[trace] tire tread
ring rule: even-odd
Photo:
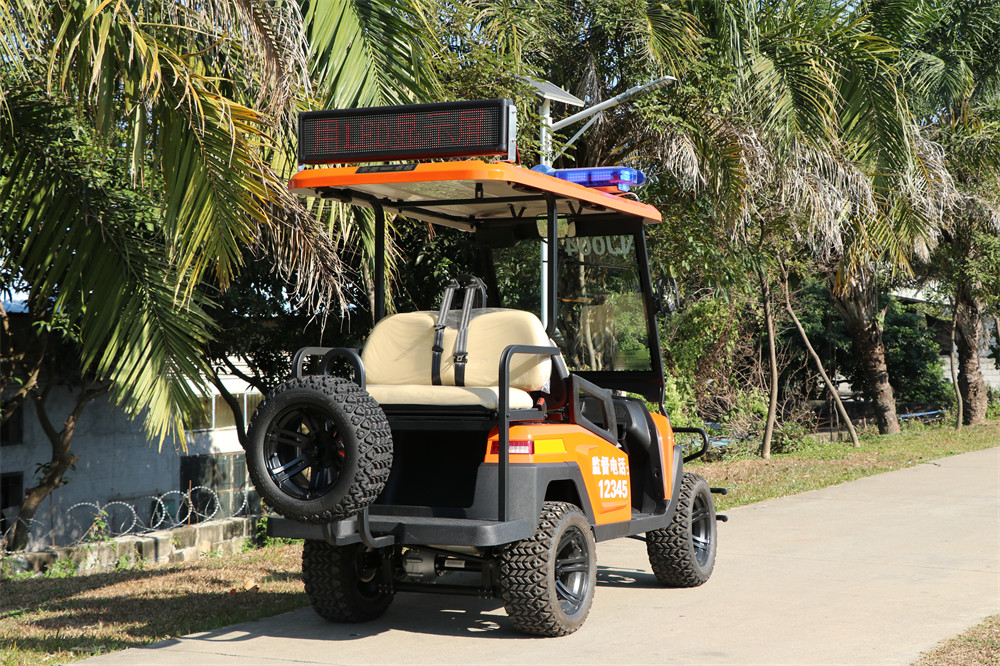
[[[669,526],[646,533],[647,554],[654,574],[661,584],[672,587],[696,587],[707,581],[711,573],[711,566],[705,571],[699,566],[694,557],[691,539],[691,507],[700,484],[707,488],[707,484],[701,476],[693,473],[685,473],[676,510]],[[714,565],[715,538],[711,541],[713,550],[710,565]]]
[[[247,432],[252,433],[261,414],[266,412],[269,402],[285,391],[304,388],[318,392],[338,402],[356,431],[358,443],[358,467],[344,497],[332,508],[297,514],[282,510],[273,499],[265,496],[274,509],[286,517],[297,521],[320,524],[352,517],[374,502],[381,492],[388,478],[392,462],[393,444],[389,423],[380,406],[364,389],[350,381],[339,377],[312,375],[286,381],[278,386],[256,409]],[[248,450],[248,471],[258,492],[267,487],[260,475],[268,473],[262,464],[253,464],[250,458],[255,452]]]

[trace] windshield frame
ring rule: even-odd
[[[638,394],[650,401],[662,405],[664,397],[663,364],[656,317],[658,311],[649,270],[646,240],[642,224],[628,220],[616,219],[605,221],[590,220],[577,222],[570,217],[562,219],[575,225],[574,238],[609,236],[632,236],[632,251],[639,283],[639,291],[644,308],[647,344],[650,356],[650,368],[646,370],[577,370],[572,373],[605,388]],[[480,248],[490,304],[497,307],[505,306],[499,290],[493,250],[512,246],[520,242],[541,240],[537,230],[532,233],[506,234],[502,237],[484,230],[477,232],[477,244]],[[547,334],[554,339],[557,316],[559,272],[557,221],[551,215],[548,221],[547,291],[548,299]]]

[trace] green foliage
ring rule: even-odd
[[[731,318],[732,312],[724,300],[713,295],[693,302],[688,302],[678,313],[664,321],[661,339],[669,363],[680,376],[693,377],[705,373],[706,369],[722,361],[726,351],[732,344],[731,334],[733,330]]]
[[[905,306],[893,297],[886,297],[886,313],[883,323],[883,339],[890,382],[893,387],[897,402],[919,404],[951,402],[952,390],[940,362],[940,350],[934,330],[928,326],[928,319],[936,321],[932,315],[913,306]],[[799,295],[800,303],[797,309],[802,324],[828,372],[843,374],[858,396],[871,401],[871,396],[867,395],[863,368],[842,320],[835,314],[826,284],[818,280],[809,279],[804,282]],[[802,343],[794,331],[789,330],[784,334],[785,344],[803,354]],[[801,375],[786,378],[806,391],[815,387],[801,387]],[[814,397],[820,398],[823,394],[821,389]]]
[[[3,189],[0,213],[6,222],[0,228],[0,239],[13,252],[7,259],[15,268],[2,276],[4,290],[23,284],[37,332],[79,348],[79,361],[60,370],[63,379],[79,384],[83,379],[71,369],[114,380],[118,398],[131,412],[149,407],[147,426],[156,425],[161,435],[177,424],[180,411],[197,409],[196,387],[201,381],[197,350],[211,329],[198,300],[178,304],[176,290],[182,276],[172,264],[164,237],[151,230],[156,209],[140,190],[128,187],[127,158],[121,151],[93,149],[97,138],[73,117],[70,107],[54,100],[39,89],[28,87],[9,94],[0,122],[0,156],[9,176],[0,179]],[[86,256],[87,270],[75,262]]]
[[[991,385],[987,385],[987,392],[988,398],[986,418],[988,420],[1000,420],[1000,388],[997,388]]]
[[[886,361],[898,402],[923,403],[943,403],[949,401],[951,390],[944,376],[944,370],[940,363],[940,349],[933,331],[927,327],[927,316],[917,311],[904,308],[897,300],[891,299],[887,310],[883,337],[886,348]]]
[[[296,543],[297,539],[276,538],[268,535],[267,528],[269,519],[268,515],[265,511],[259,518],[255,525],[253,537],[248,540],[244,547],[244,551],[254,549],[266,548],[279,545]]]
[[[95,516],[91,526],[86,535],[84,541],[90,543],[98,543],[105,542],[110,540],[110,535],[108,521],[109,517],[106,510],[101,509]]]
[[[69,578],[77,575],[79,568],[79,563],[71,558],[67,557],[60,557],[45,569],[44,578]]]
[[[437,309],[440,305],[440,299],[446,280],[461,274],[484,275],[484,270],[479,264],[471,234],[446,227],[430,227],[426,222],[404,221],[397,225],[399,233],[398,241],[401,246],[410,250],[403,253],[399,274],[401,292],[396,303],[398,311]]]
[[[665,383],[665,394],[664,403],[667,413],[672,425],[680,427],[700,427],[704,425],[697,413],[697,406],[695,394],[690,382],[666,372],[664,377]],[[656,406],[650,406],[651,411],[656,411]]]

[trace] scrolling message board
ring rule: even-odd
[[[516,110],[510,99],[491,100],[308,112],[299,115],[299,163],[306,164],[385,161],[390,160],[503,155],[512,161],[515,157]]]

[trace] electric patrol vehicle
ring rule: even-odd
[[[596,542],[625,536],[644,540],[655,577],[665,586],[690,587],[705,583],[714,568],[717,533],[713,491],[700,476],[683,472],[683,462],[704,453],[709,443],[703,431],[701,449],[685,457],[664,408],[664,381],[656,318],[666,302],[650,280],[644,228],[661,221],[660,213],[628,191],[644,177],[633,169],[531,170],[516,164],[514,105],[508,99],[303,113],[299,121],[299,162],[324,166],[301,169],[288,184],[292,192],[375,210],[375,324],[362,349],[304,348],[293,359],[294,377],[275,389],[256,410],[248,436],[247,465],[258,492],[280,516],[268,521],[271,535],[304,539],[303,578],[312,605],[322,617],[339,622],[369,621],[384,614],[398,591],[463,594],[501,599],[515,629],[536,635],[559,636],[578,630],[590,610],[596,588]],[[384,255],[386,214],[399,215],[472,233],[479,253],[479,274],[458,276],[445,284],[439,310],[386,315]],[[334,376],[337,366],[350,367],[349,378]]]

